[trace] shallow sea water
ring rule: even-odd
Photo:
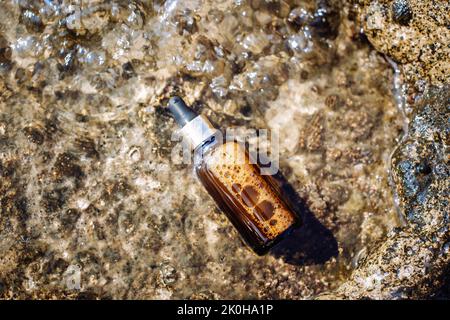
[[[0,6],[0,203],[0,295],[4,297],[128,298],[159,299],[190,298],[308,298],[336,288],[358,264],[359,260],[392,228],[400,225],[388,179],[391,152],[401,137],[404,121],[393,94],[395,74],[387,60],[370,48],[356,21],[357,8],[340,1],[171,1],[59,1],[1,1]],[[242,244],[236,232],[192,174],[191,166],[176,164],[171,157],[175,143],[170,139],[176,127],[166,108],[167,99],[176,93],[223,129],[233,127],[244,134],[248,129],[277,129],[280,133],[280,168],[295,198],[304,204],[305,223],[290,243],[265,257],[257,257]],[[80,289],[68,286],[75,270],[79,270]],[[298,254],[286,258],[286,248]]]

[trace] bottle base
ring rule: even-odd
[[[266,243],[267,244],[257,246],[251,245],[247,243],[246,242],[247,246],[251,248],[253,252],[259,256],[263,256],[267,254],[276,246],[286,238],[296,229],[300,227],[300,224],[297,220],[297,222],[293,224],[277,237],[271,241]]]

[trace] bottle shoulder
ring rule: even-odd
[[[235,141],[222,141],[216,139],[216,140],[209,142],[198,148],[194,152],[194,164],[196,165],[207,162],[205,161],[214,157],[213,156],[219,153],[227,154],[229,158],[240,154],[245,151],[239,143]]]

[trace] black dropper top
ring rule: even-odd
[[[199,115],[191,109],[191,108],[187,106],[183,99],[177,96],[173,96],[175,97],[170,98],[169,103],[168,102],[169,109],[178,125],[182,127],[192,120],[193,119]]]

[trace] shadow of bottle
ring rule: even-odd
[[[337,242],[331,231],[324,226],[313,214],[292,186],[282,174],[279,172],[270,178],[273,182],[274,186],[283,196],[287,205],[298,215],[301,224],[295,229],[269,251],[269,254],[277,258],[281,258],[287,263],[295,265],[302,265],[321,264],[338,255],[338,247]]]

